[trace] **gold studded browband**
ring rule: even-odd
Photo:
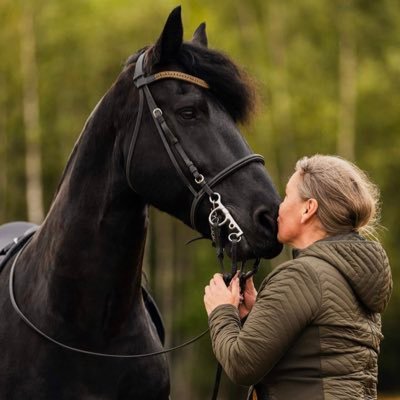
[[[166,79],[169,78],[182,80],[199,86],[204,88],[209,89],[209,85],[203,80],[194,76],[182,72],[176,71],[163,71],[161,72],[153,74],[154,80]]]
[[[133,75],[133,80],[137,88],[141,88],[142,86],[147,85],[159,80],[166,79],[176,79],[191,83],[206,89],[209,89],[210,87],[206,81],[202,79],[192,75],[179,71],[168,70],[159,72],[149,76],[145,76],[143,69],[143,60],[146,53],[142,53],[139,57],[136,63],[134,77]]]

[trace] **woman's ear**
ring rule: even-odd
[[[303,213],[301,219],[301,223],[305,223],[311,220],[317,212],[318,208],[318,202],[315,198],[310,198],[304,202],[304,206]]]

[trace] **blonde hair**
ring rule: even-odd
[[[315,198],[318,203],[317,215],[323,227],[330,236],[352,232],[356,232],[376,239],[376,231],[380,216],[380,192],[378,188],[369,178],[366,173],[352,163],[338,156],[317,155],[310,157],[304,157],[296,163],[295,171],[299,171],[301,178],[298,189],[302,199]]]

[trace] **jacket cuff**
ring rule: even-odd
[[[209,326],[211,326],[215,320],[221,317],[232,316],[230,317],[237,318],[239,321],[239,315],[238,310],[234,305],[230,304],[222,304],[218,306],[209,314],[208,321]]]

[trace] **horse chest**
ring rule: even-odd
[[[114,359],[81,354],[66,350],[58,347],[32,331],[15,313],[8,299],[3,299],[0,303],[1,313],[10,317],[0,325],[0,343],[2,350],[2,357],[0,357],[0,399],[15,400],[25,400],[35,394],[35,400],[69,400],[73,399],[88,400],[140,399],[157,400],[168,399],[170,391],[168,365],[165,355],[135,359]],[[123,341],[117,349],[105,351],[106,353],[129,354],[136,354],[146,352],[158,351],[162,348],[154,328],[149,330],[148,324],[143,319],[141,326],[140,337],[130,337]],[[0,285],[6,290],[4,282]]]
[[[12,400],[25,400],[35,394],[35,400],[68,400],[72,399],[91,400],[137,399],[160,400],[169,398],[169,381],[168,366],[165,356],[159,356],[150,360],[102,360],[91,357],[64,354],[58,350],[49,352],[44,357],[31,346],[27,346],[24,354],[16,354],[15,358],[8,356],[3,358],[0,376],[0,398]],[[19,362],[13,362],[16,358]]]

